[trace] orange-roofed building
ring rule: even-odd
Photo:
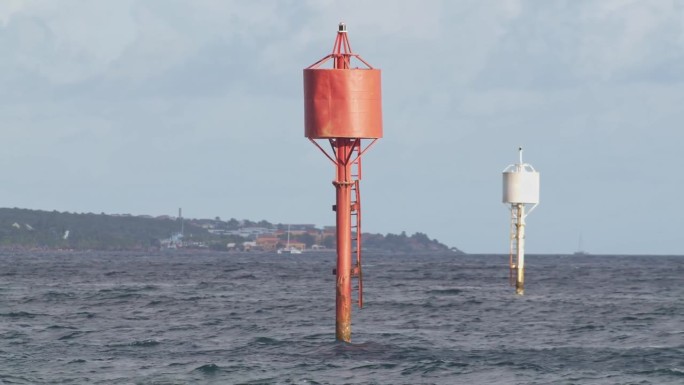
[[[274,251],[277,249],[278,243],[282,242],[281,239],[276,236],[261,236],[256,239],[256,246],[265,251]]]

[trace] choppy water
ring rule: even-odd
[[[507,258],[499,256],[367,256],[365,268],[365,309],[353,311],[353,344],[334,342],[334,254],[281,255],[84,253],[56,254],[0,253],[0,384],[370,384],[550,384],[684,384],[684,257],[557,257],[528,256],[526,296],[517,298],[507,283]]]

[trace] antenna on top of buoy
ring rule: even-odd
[[[332,52],[304,70],[305,135],[335,165],[336,175],[333,181],[336,191],[336,204],[332,207],[336,214],[337,264],[333,272],[336,276],[336,339],[347,342],[351,342],[351,330],[352,278],[357,278],[358,290],[357,303],[360,309],[363,304],[361,257],[361,207],[359,185],[361,178],[361,157],[382,135],[381,74],[379,69],[375,69],[358,55],[352,52],[345,24],[340,22]],[[351,58],[359,60],[367,68],[351,68]],[[316,140],[328,141],[331,148],[330,154]],[[321,67],[332,58],[332,68]],[[371,141],[363,148],[362,143],[363,139]],[[357,262],[352,266],[352,256]]]
[[[540,177],[538,172],[529,164],[523,162],[523,148],[519,146],[519,163],[507,166],[503,172],[503,203],[510,204],[511,220],[509,264],[509,279],[512,285],[515,276],[516,293],[520,295],[524,294],[524,252],[525,230],[525,219],[539,204]],[[532,205],[526,214],[526,205]]]

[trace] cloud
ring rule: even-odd
[[[486,67],[477,77],[475,83],[476,87],[533,87],[545,89],[552,87],[566,87],[586,82],[624,82],[665,79],[669,81],[683,81],[684,73],[677,63],[682,61],[684,53],[681,36],[684,28],[681,18],[684,7],[680,2],[581,2],[548,2],[541,4],[526,3],[520,17],[510,20],[505,35],[492,51]]]

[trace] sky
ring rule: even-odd
[[[0,156],[0,206],[85,213],[175,215],[181,206],[185,217],[264,220],[276,223],[334,224],[334,167],[304,136],[302,69],[331,52],[339,21],[346,22],[353,51],[382,71],[384,136],[364,157],[362,189],[364,232],[381,233],[419,232],[469,253],[508,253],[509,211],[502,201],[502,169],[517,161],[517,147],[523,146],[525,160],[541,173],[541,203],[527,218],[526,252],[531,253],[570,253],[577,250],[580,237],[585,252],[609,254],[684,254],[684,150],[684,2],[674,1],[482,1],[369,1],[345,0],[258,1],[180,0],[55,1],[7,0],[0,2],[0,121],[2,137]]]

